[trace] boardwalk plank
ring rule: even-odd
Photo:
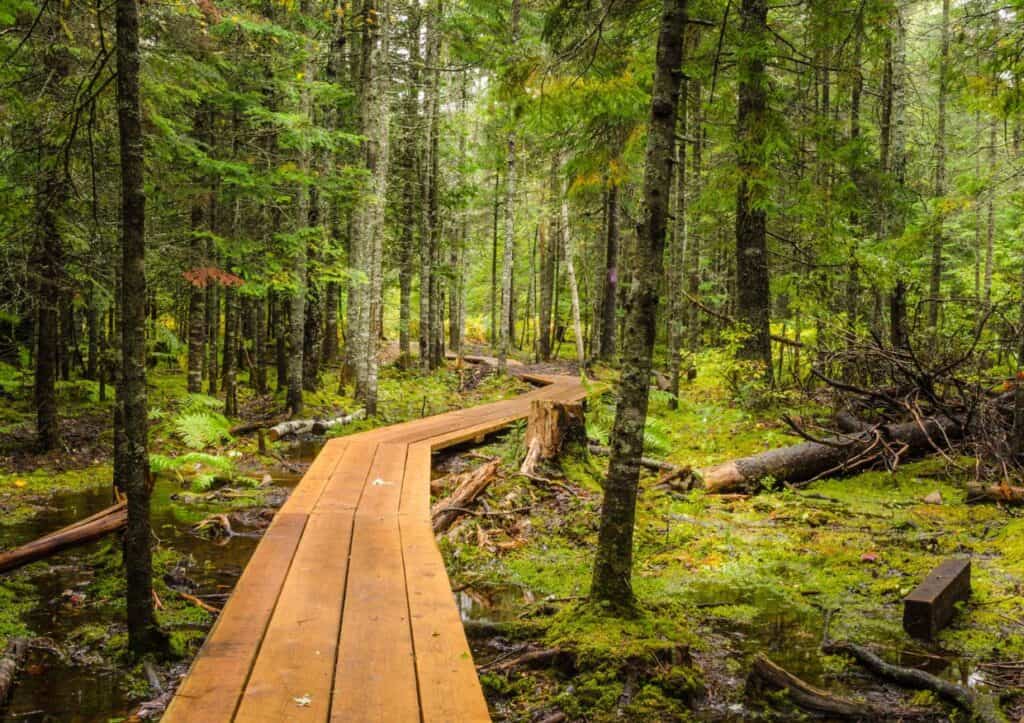
[[[312,511],[242,699],[236,719],[244,722],[327,721],[342,606],[345,589],[354,511],[368,473],[375,445],[355,440],[348,448],[325,488],[319,504]]]
[[[356,512],[349,577],[345,601],[331,710],[331,721],[375,721],[390,723],[419,720],[419,706],[398,519],[398,512],[406,458],[407,444],[380,444],[359,507]]]

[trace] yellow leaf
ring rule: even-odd
[[[14,482],[14,486],[20,488],[24,488],[27,484],[25,480],[23,479],[16,479]]]

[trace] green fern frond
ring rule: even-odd
[[[222,408],[224,402],[214,397],[197,393],[189,393],[184,399],[182,403],[182,411],[186,413],[193,413],[203,411],[207,411],[216,412]]]
[[[219,444],[223,441],[230,440],[230,423],[223,415],[206,412],[193,412],[181,415],[175,419],[174,426],[175,432],[182,442],[191,449],[200,450]]]
[[[216,475],[209,473],[203,473],[192,478],[191,483],[191,489],[196,492],[204,492],[209,490],[213,485],[216,479]]]

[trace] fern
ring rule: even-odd
[[[664,455],[670,451],[672,447],[671,434],[672,430],[669,426],[659,419],[654,417],[648,417],[644,432],[644,441],[645,449],[652,453]]]
[[[235,472],[234,462],[230,458],[199,452],[191,452],[176,458],[180,466],[192,464],[198,464],[220,471],[224,476],[233,477]]]
[[[209,412],[218,412],[224,404],[217,398],[197,393],[189,393],[182,402],[182,410],[184,413]]]
[[[191,489],[196,492],[204,492],[209,490],[213,485],[216,479],[216,475],[209,473],[202,473],[193,477],[191,481]]]
[[[149,454],[149,463],[150,471],[154,474],[159,474],[176,470],[179,466],[179,458],[174,458],[159,454]]]
[[[220,443],[225,440],[230,440],[230,422],[221,414],[206,412],[192,412],[179,415],[174,422],[174,428],[177,435],[185,445],[192,449],[201,450]]]

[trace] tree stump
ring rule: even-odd
[[[567,441],[586,442],[585,419],[582,403],[576,402],[569,403],[550,400],[534,400],[531,405],[525,438],[527,453],[520,470],[524,475],[533,476],[538,462],[555,458]]]

